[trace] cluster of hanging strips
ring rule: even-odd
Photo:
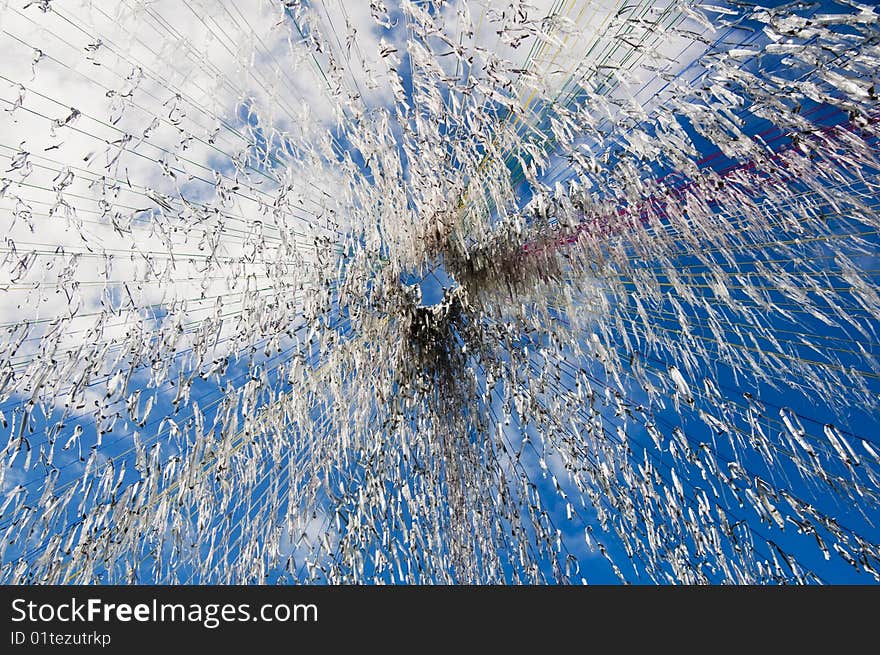
[[[4,0],[0,7],[0,427],[0,580],[7,583],[159,582],[502,583],[625,581],[734,583],[880,581],[880,363],[878,92],[880,12],[852,0],[782,3],[771,0],[412,0],[351,3],[344,0],[83,0]]]

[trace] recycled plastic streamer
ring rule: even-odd
[[[8,0],[0,3],[0,222],[0,580],[6,583],[520,583],[620,581],[667,583],[801,583],[880,580],[880,363],[878,92],[880,12],[859,2],[687,1],[408,1]]]

